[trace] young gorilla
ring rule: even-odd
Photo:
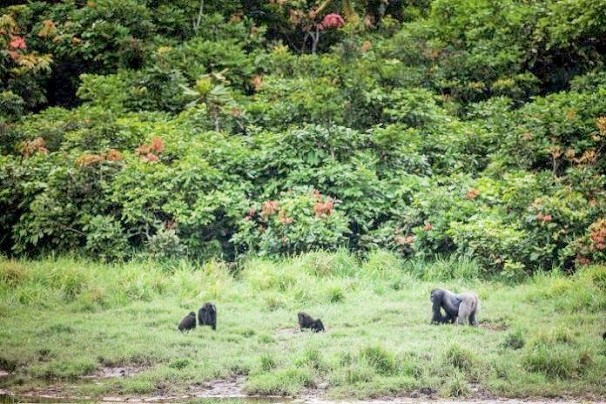
[[[322,321],[319,319],[315,320],[310,316],[304,312],[298,312],[298,321],[301,331],[306,328],[312,329],[315,332],[325,331]]]
[[[205,325],[210,325],[214,331],[215,329],[216,331],[217,313],[216,306],[211,303],[205,303],[202,308],[199,309],[198,314],[198,320],[200,326]]]
[[[473,326],[477,326],[477,322],[476,315],[479,310],[479,300],[476,294],[470,293],[454,294],[446,289],[435,289],[431,291],[430,299],[432,303],[432,318],[431,322],[440,324],[449,322],[453,324],[456,320],[458,324],[464,324],[466,319],[469,319],[469,324]],[[445,317],[442,316],[441,309],[445,310]]]
[[[189,331],[196,328],[196,317],[194,312],[190,312],[187,316],[184,317],[178,326],[178,330],[182,332],[187,331]]]

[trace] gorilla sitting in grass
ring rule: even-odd
[[[206,303],[198,310],[198,318],[200,326],[207,325],[211,326],[212,330],[216,330],[217,318],[217,310],[215,305],[211,303]]]

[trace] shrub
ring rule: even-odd
[[[147,242],[147,248],[146,250],[150,257],[160,260],[167,259],[172,259],[185,256],[186,252],[186,248],[181,241],[174,229],[160,229],[156,234],[150,237]]]
[[[86,238],[86,243],[83,250],[92,257],[107,261],[121,259],[127,256],[128,241],[123,228],[114,218],[106,216],[98,215],[84,221],[88,223],[83,226],[83,231],[87,233]]]
[[[10,91],[2,91],[0,94],[0,115],[2,120],[6,119],[10,121],[18,120],[24,112],[24,101],[22,98]]]
[[[508,261],[519,262],[522,258],[523,251],[520,250],[524,236],[524,232],[508,226],[498,217],[471,217],[469,223],[451,223],[451,227],[447,232],[457,246],[457,253],[468,258],[473,258],[477,259],[486,272],[498,273],[504,269],[504,266]]]
[[[333,250],[345,245],[348,230],[346,220],[342,213],[335,209],[335,201],[322,195],[316,191],[306,190],[286,192],[277,200],[269,200],[252,207],[244,218],[240,221],[238,234],[234,236],[232,240],[245,251],[249,251],[260,255],[281,254],[294,254],[319,248]]]
[[[593,262],[606,262],[606,219],[601,218],[597,220],[590,225],[584,235],[571,242],[567,250],[570,255],[575,255],[576,263],[581,266],[587,265]]]

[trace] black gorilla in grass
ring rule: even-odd
[[[469,319],[469,325],[477,326],[477,321],[476,316],[479,309],[479,299],[475,293],[469,293],[455,294],[445,289],[432,289],[430,299],[432,303],[432,318],[431,322],[439,324],[446,323],[454,323],[455,321],[459,324],[464,324],[465,320]],[[442,310],[443,308],[446,316],[442,316]]]
[[[304,312],[298,312],[298,321],[301,331],[307,327],[315,332],[325,331],[322,321],[320,319],[314,320],[311,316]]]
[[[183,318],[178,327],[179,331],[183,332],[185,331],[189,331],[196,328],[196,317],[194,312],[190,312],[188,315]]]
[[[215,329],[216,331],[217,313],[216,306],[211,303],[205,303],[202,308],[199,309],[198,314],[198,320],[200,326],[205,325],[210,325],[214,331]]]

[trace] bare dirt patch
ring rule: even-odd
[[[239,376],[234,378],[212,380],[193,387],[186,394],[172,395],[159,393],[152,396],[106,396],[94,401],[107,403],[114,402],[145,403],[152,402],[181,402],[198,399],[236,399],[249,403],[335,403],[324,396],[328,385],[320,385],[315,389],[306,390],[295,397],[267,396],[256,396],[248,395],[243,392],[244,376]],[[344,402],[355,403],[391,404],[396,403],[444,403],[482,404],[494,403],[513,404],[543,404],[566,403],[605,403],[599,397],[564,397],[554,398],[532,397],[513,399],[494,396],[472,386],[472,392],[470,396],[459,399],[441,399],[436,390],[429,388],[424,388],[399,395],[382,397],[364,400],[348,400]],[[5,398],[28,402],[71,402],[92,400],[92,397],[71,396],[59,386],[49,386],[45,388],[15,395],[7,390],[0,389],[0,402]]]
[[[604,403],[604,401],[596,397],[591,396],[583,397],[555,397],[551,398],[543,397],[507,398],[497,396],[484,389],[481,385],[474,383],[470,383],[470,394],[466,397],[446,399],[440,397],[437,390],[429,387],[425,387],[409,392],[404,392],[400,395],[390,396],[369,400],[363,400],[366,402],[372,402],[373,404],[398,402],[396,403],[450,403],[477,404],[497,403],[510,404],[543,404],[566,403]]]
[[[326,393],[328,389],[329,385],[328,383],[321,383],[315,388],[311,389],[307,389],[300,393],[293,401],[300,402],[321,402],[326,400]]]
[[[510,328],[506,321],[500,320],[485,320],[481,322],[477,325],[481,328],[482,328],[494,331],[504,331]]]
[[[180,402],[199,399],[236,399],[250,404],[269,403],[328,403],[335,402],[327,397],[328,383],[322,383],[312,389],[308,389],[293,397],[248,395],[244,390],[246,377],[242,375],[236,375],[228,378],[211,380],[193,385],[183,394],[168,394],[159,390],[155,395],[129,396],[107,396],[95,399],[99,402],[127,402],[131,403],[168,402]],[[440,397],[438,391],[429,387],[425,387],[392,396],[387,396],[364,400],[346,400],[346,402],[357,403],[367,402],[375,404],[387,403],[450,403],[477,404],[499,403],[510,404],[547,404],[576,402],[593,403],[605,403],[600,397],[589,396],[585,397],[557,397],[553,398],[537,397],[530,397],[513,399],[495,396],[477,384],[470,384],[470,395],[457,399],[444,399]],[[0,389],[0,403],[4,399],[15,399],[19,401],[48,402],[70,402],[91,400],[91,397],[74,395],[73,386],[67,385],[52,384],[47,386],[15,394],[7,390]],[[100,369],[98,377],[128,377],[143,369],[139,368],[126,368],[117,367]]]
[[[142,371],[144,369],[140,367],[103,367],[98,369],[92,374],[80,377],[83,379],[96,379],[119,378],[123,378],[130,377]]]
[[[90,398],[81,396],[75,397],[70,396],[66,391],[65,386],[57,385],[51,385],[34,389],[16,394],[8,390],[0,389],[0,402],[5,402],[1,400],[6,397],[9,400],[17,400],[17,402],[73,402],[85,400],[90,400]]]
[[[245,378],[244,376],[236,376],[236,377],[225,379],[217,379],[205,382],[197,386],[190,388],[188,392],[190,396],[198,398],[238,398],[247,397],[243,390],[244,386]]]

